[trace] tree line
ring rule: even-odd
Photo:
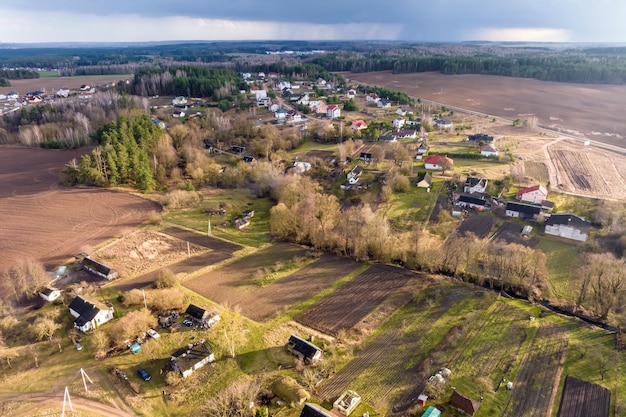
[[[0,86],[5,87],[11,86],[9,80],[13,79],[17,80],[22,79],[30,79],[39,78],[39,73],[28,69],[20,68],[15,69],[0,69]]]

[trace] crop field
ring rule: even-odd
[[[298,322],[324,333],[335,336],[342,330],[349,330],[385,300],[389,296],[403,287],[408,281],[420,277],[413,272],[390,266],[377,264],[372,266],[366,271],[319,302],[311,306],[294,319]]]
[[[524,161],[524,166],[525,176],[532,178],[536,182],[543,184],[545,184],[550,181],[548,168],[544,162],[532,161]]]
[[[495,223],[496,219],[492,216],[480,215],[473,215],[463,220],[457,229],[457,234],[460,236],[465,236],[471,233],[479,238],[484,238],[488,236]]]
[[[492,240],[499,240],[503,241],[507,243],[513,243],[522,245],[533,248],[540,242],[536,237],[524,238],[520,235],[523,228],[521,224],[513,222],[505,222],[495,233]]]
[[[608,417],[610,412],[610,403],[611,391],[599,385],[591,383],[567,376],[565,380],[565,383],[559,408],[558,417],[580,416],[593,417]]]
[[[132,78],[132,75],[113,75],[91,76],[59,77],[44,77],[33,79],[10,80],[11,87],[0,87],[0,93],[5,94],[11,91],[15,91],[21,94],[25,94],[32,91],[41,90],[46,91],[48,95],[52,95],[62,87],[66,87],[70,89],[78,89],[82,85],[87,84],[91,86],[97,86],[111,82],[115,82]]]
[[[255,282],[258,271],[272,268],[279,264],[286,264],[295,258],[307,256],[307,250],[301,246],[285,243],[278,243],[247,256],[239,258],[235,261],[218,269],[214,270],[188,280],[184,282],[184,286],[200,295],[220,304],[226,303],[231,306],[237,306],[244,308],[243,302],[247,300],[259,289],[259,285]],[[275,312],[270,306],[266,306],[255,303],[254,308],[259,310],[258,315],[263,316],[270,315]]]
[[[565,329],[556,325],[548,323],[542,323],[522,362],[520,371],[513,382],[514,388],[504,411],[501,417],[522,417],[538,415],[551,415],[551,413],[559,383],[560,373],[565,357],[569,336]]]
[[[48,268],[58,267],[78,252],[89,252],[98,245],[132,229],[146,220],[151,212],[160,211],[160,205],[132,194],[101,189],[64,187],[59,184],[60,174],[65,164],[83,154],[86,150],[76,151],[52,150],[25,148],[0,148],[0,244],[3,256],[0,260],[0,269],[9,267],[15,262],[26,259],[41,261]]]
[[[485,292],[459,285],[441,287],[431,287],[422,292],[418,300],[409,303],[395,314],[365,345],[348,364],[320,386],[319,395],[323,400],[332,401],[347,388],[357,390],[364,400],[383,413],[392,411],[400,413],[405,397],[412,398],[422,390],[427,378],[417,377],[422,372],[429,354],[447,344],[450,333],[466,316],[476,309],[485,309],[490,300],[484,298]]]

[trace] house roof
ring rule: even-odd
[[[483,187],[487,180],[483,178],[471,177],[467,177],[465,184],[468,186],[473,187],[480,184],[480,186],[481,184]]]
[[[442,161],[444,160],[448,160],[450,164],[454,164],[452,159],[442,155],[434,155],[428,157],[424,159],[426,165],[427,164],[438,164]]]
[[[536,191],[540,191],[543,193],[547,195],[547,190],[542,185],[538,184],[530,187],[528,187],[518,191],[517,196],[520,196],[524,194]]]
[[[468,140],[475,141],[485,141],[490,142],[494,140],[494,137],[483,133],[477,133],[479,134],[469,135],[468,136]]]
[[[199,320],[203,319],[206,313],[206,310],[197,306],[190,304],[186,310],[184,314],[189,315]]]
[[[326,412],[322,409],[312,404],[308,403],[306,403],[300,415],[300,417],[333,417],[328,413]]]
[[[418,178],[418,183],[425,181],[430,185],[432,182],[432,175],[429,173],[427,172]]]
[[[328,105],[327,108],[327,110],[329,110],[333,111],[339,108],[338,105]]]
[[[40,293],[46,296],[50,296],[53,292],[58,291],[59,291],[58,289],[54,288],[46,287],[40,291]]]
[[[70,309],[76,312],[79,316],[75,321],[78,326],[82,326],[93,319],[97,315],[100,310],[96,305],[86,300],[80,296],[76,296],[72,301],[69,306]]]
[[[488,144],[481,147],[480,146],[480,151],[483,152],[498,152],[498,149],[493,146],[494,145]]]
[[[452,394],[449,401],[451,405],[456,408],[460,409],[469,414],[473,416],[480,406],[480,402],[472,399],[460,393],[455,390]]]
[[[291,335],[289,339],[289,345],[291,345],[294,350],[302,354],[305,358],[309,359],[313,357],[320,349],[313,344],[295,335]]]
[[[413,129],[397,129],[392,131],[392,135],[397,136],[416,135],[417,131]]]
[[[82,260],[82,264],[96,271],[105,275],[109,275],[110,271],[111,273],[111,268],[88,257],[86,257]]]
[[[553,214],[545,223],[546,226],[563,225],[571,226],[571,227],[579,229],[588,229],[591,227],[591,223],[583,218],[573,214]]]
[[[422,416],[423,417],[438,417],[441,415],[441,411],[434,407],[430,406],[429,406]]]
[[[352,172],[353,176],[357,176],[361,175],[362,171],[362,169],[361,167],[357,165],[351,170],[351,174]]]
[[[507,202],[506,209],[508,211],[513,211],[530,215],[538,215],[541,211],[541,206],[511,202]]]

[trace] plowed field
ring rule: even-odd
[[[40,261],[48,268],[58,266],[78,252],[91,250],[95,246],[136,226],[145,220],[151,211],[161,210],[156,203],[131,194],[100,189],[63,187],[59,183],[60,173],[66,163],[86,152],[18,148],[0,148],[0,227],[0,270],[8,267],[21,259],[32,259]]]

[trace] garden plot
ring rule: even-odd
[[[335,336],[342,330],[349,330],[378,306],[389,296],[402,288],[410,280],[420,276],[412,272],[400,268],[384,265],[373,265],[369,269],[317,303],[307,309],[294,320],[298,322],[321,332]]]
[[[466,236],[471,233],[472,234],[479,238],[484,238],[488,236],[492,228],[495,223],[495,218],[490,216],[482,215],[473,215],[463,220],[457,229],[457,234],[460,236]]]
[[[495,241],[499,240],[508,243],[513,243],[522,245],[533,248],[539,243],[539,239],[535,237],[525,238],[521,236],[521,232],[523,228],[523,225],[519,223],[509,222],[505,222],[495,233],[491,239]]]
[[[558,417],[582,416],[589,417],[608,417],[610,413],[610,403],[611,391],[599,385],[591,383],[568,376],[566,378],[559,409]]]

